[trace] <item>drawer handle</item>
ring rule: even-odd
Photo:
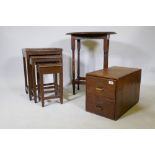
[[[96,105],[96,107],[98,110],[102,110],[104,109],[100,106]]]
[[[99,91],[104,91],[104,89],[102,88],[97,87],[96,90]]]

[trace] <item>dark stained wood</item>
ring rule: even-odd
[[[86,81],[81,81],[80,79],[80,81],[77,79],[75,79],[75,84],[86,84]]]
[[[43,85],[45,86],[54,85],[54,83],[47,83],[45,84]]]
[[[73,91],[74,96],[75,94],[75,39],[72,35],[71,38],[71,42],[72,56],[72,81]]]
[[[75,37],[77,38],[75,39],[80,38],[84,38],[82,39],[87,38],[85,39],[90,38],[90,39],[93,38],[100,39],[106,37],[108,35],[112,35],[117,33],[113,32],[70,32],[72,33],[67,33],[67,35],[71,35]]]
[[[59,62],[61,57],[60,53],[59,55],[55,55],[41,56],[31,56],[30,59],[30,64],[37,63],[39,60],[40,64],[42,61],[44,64],[45,60],[47,62]]]
[[[132,73],[137,71],[138,70],[140,69],[134,68],[122,67],[116,66],[112,66],[114,67],[111,67],[107,69],[94,71],[94,72],[87,73],[87,75],[93,76],[96,77],[103,77],[109,79],[113,79],[117,80],[129,74],[133,74]]]
[[[43,56],[31,56],[30,59],[30,63],[31,67],[32,71],[31,69],[32,74],[31,72],[32,76],[32,81],[31,79],[32,83],[32,95],[33,93],[35,103],[37,103],[36,86],[35,88],[36,83],[35,70],[35,66],[39,63],[62,63],[61,61],[62,55],[60,54],[55,54],[57,55],[51,54],[53,55]],[[56,85],[57,81],[57,77],[54,77],[58,75],[55,75],[57,74],[53,75],[55,80],[56,80],[55,83],[56,87],[55,92],[56,90],[55,94],[57,91],[57,83]]]
[[[37,99],[36,90],[36,84],[35,71],[35,65],[33,62],[31,66],[30,64],[31,68],[31,75],[32,75],[31,79],[32,85],[31,90],[32,94],[34,97],[34,102],[37,103]]]
[[[40,71],[38,71],[39,75],[38,73],[39,79],[38,87],[40,87],[37,89],[41,91],[39,91],[38,91],[38,96],[40,97],[42,105],[43,108],[44,106],[44,92],[43,79],[43,75],[44,74],[40,73]],[[40,92],[40,95],[39,93]]]
[[[86,77],[81,77],[80,75],[79,79],[82,80],[86,80]]]
[[[37,65],[38,79],[38,95],[41,100],[42,104],[42,107],[44,107],[44,100],[48,99],[59,98],[60,98],[60,102],[62,105],[63,101],[63,66],[62,59],[60,62],[62,63],[47,63],[39,64]],[[43,78],[45,74],[53,74],[54,76],[54,89],[55,95],[53,96],[54,95],[46,97],[45,96],[45,92],[49,92],[50,91],[45,91],[44,83],[44,79]],[[59,75],[59,79],[57,75],[57,73]],[[59,86],[58,83],[58,78],[59,80]]]
[[[104,40],[104,59],[103,57],[104,62],[103,65],[104,63],[103,68],[106,69],[108,68],[108,63],[109,49],[109,38],[106,37]]]
[[[78,52],[77,57],[78,64],[77,69],[77,76],[79,82],[80,81],[80,52],[81,42],[79,38],[77,41],[77,48]],[[79,87],[80,83],[78,82],[78,88],[77,88],[79,91]]]
[[[60,97],[60,103],[63,104],[63,67],[61,67],[61,70],[59,75],[60,87],[59,85]],[[58,94],[57,93],[57,95],[58,95]]]
[[[116,120],[119,118],[127,111],[133,106],[138,103],[140,90],[141,74],[141,69],[132,68],[120,67],[110,67],[112,68],[100,70],[93,72],[87,74],[86,79],[86,110],[88,111],[111,119]]]
[[[55,90],[55,96],[59,95],[58,94],[58,80],[57,73],[55,74],[53,74],[54,84],[55,88],[54,86]]]
[[[28,90],[27,87],[28,89],[27,78],[27,71],[26,67],[27,69],[26,64],[26,60],[24,56],[23,59],[23,64],[24,72],[25,86],[25,90],[26,94],[28,94]]]
[[[75,84],[77,84],[78,91],[79,89],[79,84],[81,83],[80,80],[81,80],[80,77],[80,40],[83,39],[103,39],[104,41],[103,40],[104,45],[103,49],[104,53],[103,64],[103,69],[109,68],[108,67],[108,62],[109,46],[109,41],[110,35],[115,34],[117,33],[114,32],[70,32],[72,33],[67,33],[67,35],[71,35],[71,41],[72,57],[72,82],[73,90],[73,94],[75,94]],[[77,41],[77,53],[78,51],[77,56],[77,80],[74,79],[76,78],[75,75],[76,75],[75,70],[75,41]],[[78,83],[77,81],[78,79]]]
[[[44,97],[45,100],[52,99],[60,98],[59,94],[58,96],[53,96],[51,95],[47,97]]]
[[[26,74],[24,73],[25,80],[25,90],[29,90],[27,91],[29,94],[29,99],[32,100],[33,92],[32,94],[33,80],[32,82],[33,78],[32,76],[33,76],[31,71],[33,70],[32,66],[30,64],[30,57],[33,56],[44,56],[55,55],[59,55],[62,51],[62,49],[60,48],[25,48],[23,49],[22,50],[23,57],[24,63],[23,61],[24,67],[24,71],[25,73],[26,70]]]

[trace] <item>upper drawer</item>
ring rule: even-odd
[[[92,95],[99,96],[97,95],[101,96],[111,99],[115,99],[115,94],[116,80],[103,78],[99,77],[87,76],[86,83],[87,81],[87,92],[90,92]]]

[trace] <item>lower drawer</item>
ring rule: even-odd
[[[103,116],[113,119],[114,119],[114,114],[115,108],[114,110],[115,106],[115,101],[113,100],[109,100],[108,98],[104,98],[99,96],[96,96],[95,103],[95,113],[100,115]]]
[[[93,113],[103,116],[108,118],[113,119],[115,118],[115,102],[114,100],[110,100],[107,98],[105,98],[101,96],[94,96],[93,98],[89,98],[89,96],[87,93],[86,102],[86,110]]]

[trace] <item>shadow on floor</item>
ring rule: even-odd
[[[144,110],[146,108],[141,105],[139,104],[141,103],[138,103],[134,106],[130,108],[132,109],[129,109],[123,116],[122,115],[120,119],[122,119],[129,116],[135,114],[133,113],[137,113]]]
[[[76,88],[76,93],[74,96],[72,90],[72,86],[70,86],[65,88],[64,89],[64,99],[68,101],[68,102],[71,101],[75,100],[81,97],[85,94],[85,86],[80,86],[80,90],[77,90]]]

